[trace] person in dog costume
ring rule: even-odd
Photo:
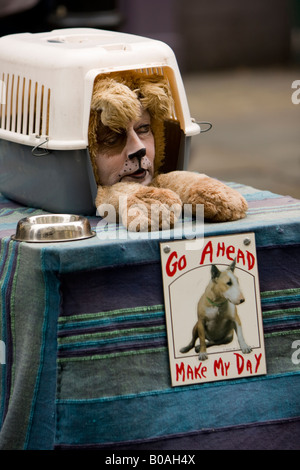
[[[191,204],[195,215],[196,204],[204,204],[204,218],[214,222],[231,221],[245,217],[247,207],[246,201],[238,192],[219,181],[206,175],[185,171],[173,171],[164,174],[160,172],[164,159],[165,143],[164,122],[172,117],[173,101],[169,84],[162,75],[147,75],[131,71],[99,75],[95,80],[91,104],[91,109],[88,134],[90,154],[97,185],[96,207],[109,204],[113,206],[120,221],[130,230],[144,231],[168,228],[172,227],[181,213],[182,204]],[[155,212],[152,207],[157,207],[157,217],[155,222]],[[127,203],[120,204],[121,199]]]

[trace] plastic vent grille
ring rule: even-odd
[[[50,94],[50,89],[30,79],[12,74],[7,74],[3,73],[1,79],[2,81],[0,107],[0,129],[13,132],[24,135],[30,135],[49,136],[49,131]]]

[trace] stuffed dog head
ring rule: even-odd
[[[125,174],[133,173],[138,162],[143,158],[143,169],[149,171],[150,176],[145,184],[150,182],[152,177],[157,173],[163,162],[165,145],[164,134],[164,121],[171,118],[173,107],[173,101],[170,88],[166,79],[160,75],[150,75],[129,71],[100,75],[95,80],[91,104],[91,108],[88,135],[90,155],[97,185],[110,185],[122,180]],[[105,146],[122,145],[125,139],[124,135],[128,130],[131,124],[140,120],[144,123],[144,119],[148,120],[154,140],[153,161],[146,154],[146,150],[141,149],[138,159],[127,160],[122,168],[119,169],[110,183],[104,175],[108,168],[99,168],[98,162],[99,155]]]

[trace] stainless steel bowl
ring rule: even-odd
[[[18,222],[16,232],[12,239],[25,242],[38,243],[45,243],[80,240],[95,236],[95,232],[92,231],[88,219],[82,216],[66,214],[47,214],[23,218]]]

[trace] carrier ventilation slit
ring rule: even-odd
[[[0,77],[0,129],[24,135],[28,135],[48,136],[49,131],[50,95],[50,89],[36,81],[17,75],[7,73],[3,73]]]

